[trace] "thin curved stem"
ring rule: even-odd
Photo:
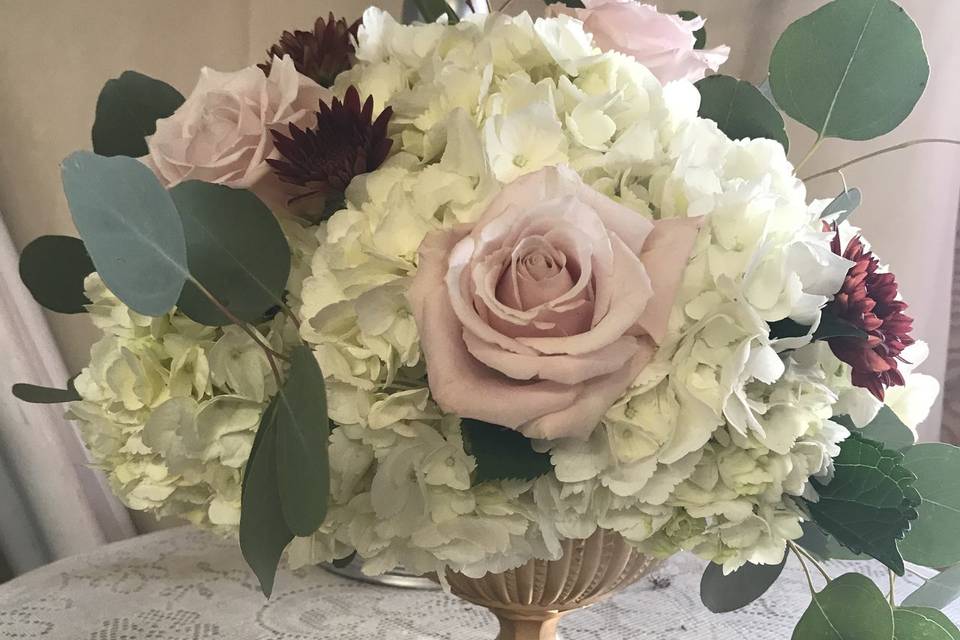
[[[799,171],[811,158],[821,146],[825,139],[822,137],[818,137],[813,145],[810,149],[806,154],[795,167],[795,172],[799,172]]]
[[[832,579],[821,563],[808,552],[794,543],[792,543],[794,546],[794,551],[799,554],[802,554],[806,559],[810,561],[822,576],[828,584]]]
[[[500,7],[497,11],[501,13],[515,0],[506,0]]]
[[[802,555],[798,551],[798,547],[790,541],[787,541],[788,547],[794,552],[798,559],[805,575],[812,595],[816,596],[816,592],[811,575],[805,563]]]
[[[888,147],[857,157],[835,167],[813,174],[802,179],[805,182],[834,173],[865,160],[869,159],[895,151],[922,144],[937,143],[960,145],[960,140],[944,138],[923,138],[909,141]],[[807,158],[797,166],[797,171],[803,164]]]
[[[283,360],[287,360],[286,356],[274,350],[253,331],[247,323],[236,316],[224,305],[208,290],[200,283],[191,277],[190,282],[195,285],[200,292],[204,294],[216,308],[233,323],[243,330],[256,344],[262,348],[267,355],[268,359],[275,357]]]
[[[300,321],[293,312],[286,304],[281,304],[281,312],[293,323],[295,327],[299,330],[300,326]]]
[[[895,578],[894,574],[892,570],[888,569],[889,583],[889,602],[891,607],[895,607],[895,596],[894,592],[895,588]]]

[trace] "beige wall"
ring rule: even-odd
[[[21,247],[39,234],[73,232],[59,184],[58,162],[74,149],[88,146],[96,96],[104,81],[130,67],[165,80],[187,93],[201,65],[230,70],[257,61],[283,28],[306,27],[319,10],[356,18],[364,6],[358,2],[302,0],[185,0],[144,1],[124,0],[0,0],[0,141],[0,210],[16,244]],[[934,353],[924,370],[940,377],[944,370],[955,218],[960,177],[960,150],[924,146],[848,170],[849,183],[865,188],[867,202],[857,218],[882,256],[895,264],[902,286],[918,317],[917,332],[934,346]],[[929,91],[906,125],[886,139],[866,144],[828,142],[808,170],[825,168],[855,154],[896,141],[927,135],[960,137],[960,92],[952,82],[960,75],[960,47],[956,46],[954,26],[960,22],[960,4],[952,0],[903,0],[925,34],[934,69]],[[763,79],[772,43],[789,21],[823,3],[819,0],[663,0],[657,3],[665,10],[695,9],[707,17],[711,44],[728,43],[735,49],[725,71],[757,82]],[[52,326],[71,371],[82,368],[93,333],[84,318],[49,315]],[[798,127],[790,127],[795,156],[809,148],[810,136]],[[834,178],[813,183],[816,195],[835,194],[841,186]],[[535,0],[514,0],[511,10],[542,8]],[[391,0],[381,5],[398,13],[400,0]]]

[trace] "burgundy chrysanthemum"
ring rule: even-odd
[[[343,19],[336,20],[331,12],[326,21],[321,17],[317,18],[312,31],[297,30],[293,32],[284,31],[279,42],[267,50],[268,61],[258,66],[268,75],[274,58],[290,55],[297,71],[325,87],[331,86],[339,73],[352,67],[355,60],[355,52],[354,41],[357,35],[361,19],[350,25]]]
[[[275,146],[283,158],[266,160],[281,180],[305,188],[303,193],[293,199],[298,200],[315,195],[330,196],[343,194],[353,177],[373,171],[385,161],[393,142],[387,135],[387,126],[393,111],[387,106],[374,121],[373,116],[374,103],[371,95],[362,105],[356,87],[347,88],[343,102],[335,98],[330,106],[320,102],[315,128],[303,130],[290,124],[290,137],[273,130]]]
[[[852,381],[855,386],[865,388],[882,402],[886,387],[904,385],[904,379],[898,368],[901,352],[915,342],[911,335],[913,319],[903,313],[908,304],[897,299],[898,285],[895,276],[888,272],[878,272],[879,261],[864,245],[859,235],[853,238],[842,252],[839,234],[835,225],[827,229],[835,232],[831,245],[833,252],[855,263],[848,272],[841,289],[824,310],[867,333],[867,340],[856,337],[836,337],[827,339],[831,349],[838,358],[852,367]]]

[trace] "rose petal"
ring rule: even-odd
[[[579,385],[579,393],[574,401],[564,409],[535,419],[522,426],[519,430],[529,438],[552,439],[567,437],[586,440],[598,425],[607,411],[627,389],[652,359],[657,347],[648,339],[642,339],[639,343],[639,349],[629,364],[616,372],[587,381]]]
[[[619,370],[635,355],[640,348],[636,337],[625,336],[599,350],[587,354],[577,355],[524,355],[505,351],[481,340],[464,329],[463,338],[469,352],[480,361],[510,377],[519,380],[530,380],[536,378],[542,380],[549,380],[571,385]]]
[[[705,218],[696,218],[679,218],[657,221],[640,257],[641,262],[645,265],[653,291],[652,296],[638,321],[639,326],[658,344],[664,339],[673,305],[686,266],[700,230]]]

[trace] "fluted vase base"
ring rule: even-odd
[[[500,632],[496,640],[556,640],[560,619],[567,613],[596,603],[632,584],[659,566],[659,561],[639,553],[618,534],[610,531],[599,530],[587,539],[563,541],[563,556],[557,561],[533,560],[516,569],[496,574],[487,574],[479,579],[448,571],[447,577],[452,593],[465,600],[489,609],[500,621]]]

